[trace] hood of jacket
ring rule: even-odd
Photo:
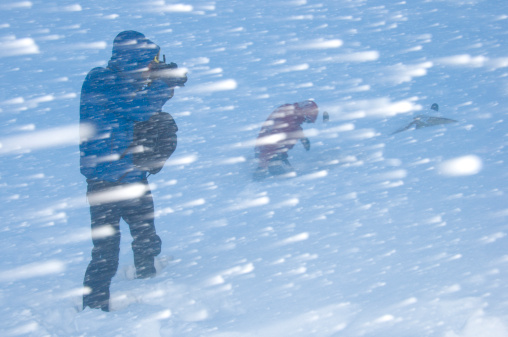
[[[116,36],[113,45],[112,56],[108,64],[108,68],[121,73],[133,73],[138,72],[145,68],[147,68],[150,63],[158,54],[160,50],[160,47],[148,39],[141,33],[134,31],[123,31]]]

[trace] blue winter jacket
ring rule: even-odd
[[[133,138],[133,130],[135,122],[148,120],[153,114],[161,110],[163,106],[173,95],[173,90],[161,80],[151,80],[143,79],[141,73],[159,53],[160,47],[149,40],[142,34],[134,31],[126,31],[119,34],[114,41],[112,57],[106,68],[97,67],[91,70],[84,81],[81,92],[80,115],[80,123],[86,127],[81,130],[93,130],[92,135],[82,132],[80,146],[80,171],[88,179],[127,183],[136,182],[146,178],[146,172],[138,171],[133,164],[132,155],[128,150]]]

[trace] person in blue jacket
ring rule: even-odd
[[[137,31],[124,31],[117,35],[113,44],[112,56],[106,68],[98,67],[89,72],[82,86],[80,108],[80,123],[83,130],[89,130],[81,133],[80,150],[80,171],[86,177],[88,185],[87,196],[90,207],[93,248],[84,279],[83,310],[87,307],[109,311],[110,283],[118,268],[120,245],[120,220],[123,219],[129,226],[137,278],[149,278],[155,275],[154,259],[161,251],[161,239],[156,233],[154,222],[154,205],[147,179],[147,173],[138,169],[133,163],[133,155],[129,148],[133,139],[134,123],[148,120],[151,116],[160,111],[165,103],[173,96],[175,84],[161,76],[157,76],[153,68],[159,63],[158,56],[161,48]],[[181,86],[188,79],[184,76]]]

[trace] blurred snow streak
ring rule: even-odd
[[[460,55],[456,55],[437,59],[436,62],[443,65],[454,66],[479,67],[487,67],[493,69],[505,68],[508,67],[508,57],[492,58],[486,57],[481,55],[479,56],[472,56],[468,54],[464,54]]]
[[[343,41],[339,39],[335,39],[329,40],[320,39],[318,40],[299,43],[298,45],[291,47],[288,49],[297,50],[318,49],[325,49],[338,48],[342,46],[343,45]]]
[[[33,5],[33,3],[29,1],[21,1],[19,2],[14,2],[0,5],[0,9],[5,10],[10,10],[26,8],[31,8]]]
[[[32,38],[24,38],[18,39],[14,36],[9,36],[0,38],[0,57],[17,56],[21,55],[34,54],[39,54],[39,48],[35,42]]]
[[[358,118],[373,117],[385,117],[394,116],[400,114],[411,113],[422,109],[421,105],[414,103],[418,100],[415,96],[409,99],[392,102],[389,97],[378,98],[365,100],[360,100],[343,102],[324,107],[323,109],[327,111],[331,114],[335,114],[334,118],[341,120],[350,120]]]
[[[64,262],[57,260],[51,260],[46,262],[38,263],[33,263],[18,267],[10,270],[2,271],[0,274],[0,281],[14,281],[22,279],[30,278],[52,274],[58,273],[62,272],[65,268]]]
[[[472,175],[476,174],[480,172],[482,168],[482,160],[478,156],[472,155],[464,156],[448,160],[444,162],[440,165],[440,170],[441,174],[448,176],[465,176]]]
[[[71,125],[27,133],[22,134],[6,138],[0,139],[0,154],[29,152],[33,150],[38,150],[53,147],[79,144],[79,136],[81,131],[82,137],[88,137],[93,134],[93,130],[90,126],[74,124]]]
[[[104,191],[88,194],[88,200],[91,205],[108,203],[137,198],[142,196],[146,193],[148,189],[146,185],[139,183],[140,184],[134,183],[136,184],[129,184],[123,187],[117,187],[108,189]]]
[[[192,89],[194,93],[210,93],[218,91],[222,91],[233,90],[237,88],[237,83],[235,80],[231,79],[226,79],[228,80],[217,81],[219,82],[213,82],[207,83],[193,87]]]
[[[191,12],[195,9],[192,5],[182,4],[166,4],[166,1],[162,0],[162,1],[157,0],[159,1],[152,1],[148,3],[148,7],[150,12]]]

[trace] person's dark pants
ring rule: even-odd
[[[293,170],[292,166],[288,160],[288,156],[287,152],[283,152],[275,155],[269,160],[267,168],[258,167],[254,173],[253,178],[256,182],[264,179],[271,175],[273,176],[277,176],[288,173]]]
[[[83,310],[87,306],[109,312],[110,282],[118,270],[120,246],[120,230],[119,223],[122,218],[129,226],[130,232],[133,239],[132,246],[137,278],[146,278],[155,276],[154,257],[160,254],[161,248],[161,240],[156,233],[154,222],[154,208],[153,199],[146,180],[141,183],[135,184],[121,184],[99,181],[89,181],[87,195],[90,205],[92,236],[93,245],[92,258],[87,268],[84,279],[84,286],[87,291],[83,298]]]
[[[291,165],[288,160],[288,156],[286,152],[283,153],[278,155],[273,158],[269,161],[268,168],[269,173],[274,176],[285,174],[293,170],[292,166]]]

